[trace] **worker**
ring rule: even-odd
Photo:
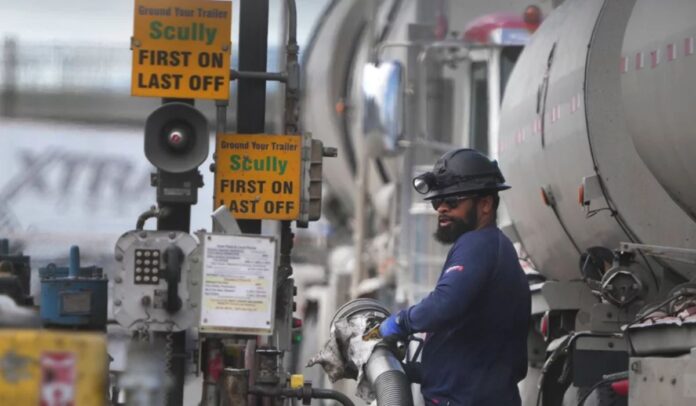
[[[498,192],[509,189],[496,162],[474,149],[459,149],[444,154],[435,164],[433,170],[417,177],[413,181],[415,189],[424,195],[438,214],[437,230],[434,236],[440,243],[453,244],[447,256],[435,289],[420,302],[385,319],[379,327],[383,338],[402,339],[415,333],[426,333],[421,363],[416,373],[406,372],[412,380],[421,384],[421,391],[427,405],[488,406],[519,406],[521,401],[517,385],[527,373],[527,350],[526,341],[531,307],[529,286],[513,245],[497,226]]]

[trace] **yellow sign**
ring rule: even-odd
[[[229,99],[229,91],[231,43],[231,23],[232,3],[227,1],[183,0],[135,0],[134,33],[131,46],[133,51],[131,92],[133,96],[182,98]]]
[[[3,329],[0,333],[0,405],[50,405],[54,404],[89,405],[100,406],[105,404],[104,389],[108,383],[107,369],[108,365],[105,334],[45,330]]]
[[[263,134],[249,135],[226,134],[217,136],[215,186],[215,206],[225,205],[229,208],[231,215],[237,219],[259,219],[294,220],[299,218],[300,212],[302,158],[302,137],[297,135],[267,135]]]

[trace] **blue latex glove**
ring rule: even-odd
[[[379,328],[380,334],[383,338],[392,337],[400,338],[408,336],[407,334],[399,324],[399,314],[394,314],[386,319],[381,323]]]

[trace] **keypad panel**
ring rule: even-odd
[[[134,282],[137,285],[158,285],[161,278],[161,268],[160,270],[161,256],[159,250],[153,249],[135,249]]]

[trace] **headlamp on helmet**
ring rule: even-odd
[[[416,191],[421,194],[425,194],[431,191],[436,185],[436,175],[431,172],[427,172],[417,176],[413,180],[413,186]]]

